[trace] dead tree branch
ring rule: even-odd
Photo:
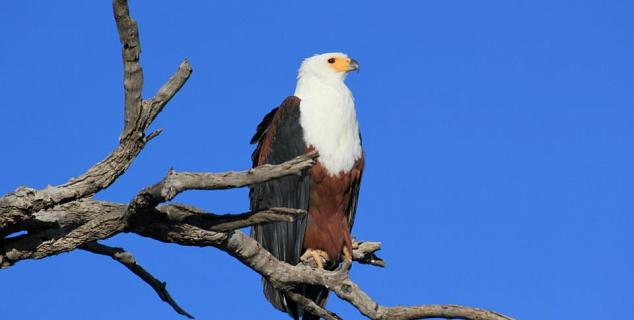
[[[381,242],[375,242],[363,241],[359,242],[355,240],[353,243],[353,260],[363,264],[368,264],[380,267],[385,267],[385,261],[374,254],[381,249]]]
[[[304,210],[288,208],[273,208],[259,211],[235,214],[216,215],[191,206],[176,204],[161,206],[157,208],[149,207],[137,213],[129,220],[129,206],[122,204],[85,199],[80,201],[69,203],[48,211],[43,211],[36,214],[37,223],[32,222],[31,233],[15,237],[4,239],[3,247],[4,253],[0,252],[0,267],[6,268],[22,260],[35,259],[40,259],[74,250],[83,245],[99,240],[108,238],[118,233],[133,231],[136,225],[160,222],[164,224],[184,224],[209,231],[224,232],[263,223],[278,221],[291,221],[298,215],[305,214]]]
[[[138,264],[132,254],[121,248],[116,248],[104,245],[96,242],[92,242],[81,246],[80,249],[93,253],[108,256],[123,265],[149,285],[155,291],[162,301],[167,303],[178,313],[192,319],[194,318],[175,302],[167,290],[167,284],[157,279]]]
[[[127,1],[123,0],[115,0],[113,3],[113,9],[122,48],[122,55],[124,67],[124,83],[125,103],[124,128],[120,140],[123,140],[137,128],[140,121],[142,110],[141,111],[142,103],[143,71],[139,62],[141,51],[139,35],[137,24],[129,15],[129,10]]]
[[[274,208],[257,211],[238,214],[231,214],[217,215],[205,212],[195,207],[177,204],[161,206],[158,211],[163,212],[170,221],[186,223],[205,230],[220,232],[224,232],[260,224],[271,222],[280,222],[278,221],[292,222],[295,217],[306,213],[305,210],[289,208]]]
[[[78,249],[109,256],[121,263],[153,288],[160,298],[182,315],[192,316],[176,304],[167,291],[165,285],[137,264],[132,255],[119,248],[108,247],[97,242],[122,233],[130,233],[164,242],[187,246],[214,247],[225,252],[264,277],[278,289],[288,293],[289,297],[313,313],[327,319],[340,319],[336,314],[297,293],[298,284],[310,284],[326,287],[358,309],[361,314],[370,319],[403,319],[454,318],[486,320],[509,320],[506,316],[488,310],[451,305],[431,305],[386,307],[376,303],[349,278],[349,264],[345,263],[336,271],[326,271],[299,264],[294,266],[278,260],[265,250],[254,239],[237,229],[274,221],[291,221],[299,215],[306,214],[302,209],[276,208],[233,215],[216,215],[191,206],[179,204],[163,204],[183,192],[190,190],[211,190],[244,187],[301,172],[313,166],[317,153],[306,154],[279,165],[266,165],[240,172],[212,173],[201,172],[197,173],[170,171],[162,181],[142,190],[127,204],[92,200],[90,196],[109,187],[117,178],[123,174],[149,141],[160,133],[160,129],[150,133],[145,132],[172,97],[180,90],[193,72],[187,60],[183,61],[171,77],[151,99],[142,99],[143,71],[139,62],[141,50],[137,24],[130,16],[126,0],[113,0],[113,9],[122,48],[124,99],[124,127],[117,147],[104,159],[76,178],[70,179],[67,183],[38,190],[22,187],[0,198],[0,267],[7,268],[22,260],[43,258]],[[354,241],[353,260],[359,263],[383,267],[386,263],[375,254],[382,248],[379,242]],[[16,231],[26,231],[25,235],[9,236]]]
[[[198,173],[169,171],[167,175],[162,181],[144,189],[134,197],[129,206],[130,214],[144,210],[170,200],[180,193],[187,190],[211,190],[236,188],[250,185],[293,174],[298,174],[303,170],[310,167],[314,164],[314,160],[318,155],[315,151],[307,154],[299,156],[276,166],[270,165],[264,165],[244,171],[238,172],[212,173]]]

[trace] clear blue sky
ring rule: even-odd
[[[452,1],[430,0],[405,2],[257,1],[131,1],[131,9],[140,26],[146,84],[144,96],[149,98],[187,56],[195,69],[191,79],[154,123],[165,132],[151,143],[122,178],[96,198],[126,203],[142,187],[159,180],[170,166],[180,170],[220,171],[247,168],[252,147],[247,143],[261,117],[294,90],[296,71],[302,58],[319,52],[344,51],[361,62],[362,70],[347,81],[356,98],[366,154],[366,168],[354,233],[358,238],[383,241],[387,269],[355,265],[351,276],[381,304],[455,303],[493,309],[523,319],[604,319],[622,317],[623,307],[634,305],[633,213],[634,169],[634,1]],[[0,136],[4,137],[0,191],[5,194],[20,185],[36,187],[62,183],[103,158],[115,146],[122,126],[122,74],[120,50],[110,1],[8,1],[0,12],[0,116]],[[27,261],[0,272],[2,315],[7,319],[180,319],[149,287],[111,259],[78,251],[39,261]],[[211,248],[186,248],[121,234],[105,242],[127,248],[152,273],[166,282],[175,299],[199,319],[284,318],[262,298],[259,276],[225,254]],[[191,192],[176,199],[220,214],[248,210],[247,189],[211,192]],[[358,318],[358,312],[334,298],[328,306],[348,320]]]

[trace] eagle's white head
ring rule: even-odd
[[[338,52],[315,55],[304,60],[299,68],[298,79],[309,77],[313,77],[318,78],[323,81],[343,81],[345,78],[347,73],[351,71],[359,71],[359,65],[357,61],[348,57],[345,53]]]
[[[342,172],[349,172],[357,161],[362,155],[361,143],[353,96],[344,81],[347,73],[359,69],[359,64],[344,53],[327,53],[310,57],[304,60],[299,70],[297,85],[294,95],[300,99],[300,120],[306,144],[315,148],[320,154],[318,161],[325,167],[329,174],[334,176]]]

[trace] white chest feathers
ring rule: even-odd
[[[295,94],[301,100],[300,107],[300,123],[303,129],[304,139],[307,145],[312,146],[320,153],[319,161],[326,169],[330,175],[336,175],[342,172],[347,172],[351,170],[355,163],[362,155],[362,151],[358,124],[352,94],[343,82],[335,83],[326,83],[319,81],[305,81],[299,80]]]

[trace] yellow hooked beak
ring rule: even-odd
[[[359,64],[356,60],[349,58],[337,57],[333,57],[328,60],[328,62],[332,68],[338,72],[342,72],[359,71]]]

